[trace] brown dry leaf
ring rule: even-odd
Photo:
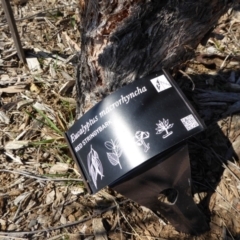
[[[57,76],[56,70],[55,63],[51,64],[50,65],[49,72],[52,78],[55,79]]]
[[[54,202],[55,196],[55,190],[53,190],[47,194],[46,199],[46,204],[49,204]]]
[[[67,220],[65,216],[61,215],[60,220],[61,225],[62,224],[66,224],[67,222]]]
[[[30,87],[30,91],[35,93],[38,94],[42,91],[37,87],[37,85],[33,83],[31,83]]]
[[[63,77],[66,81],[75,81],[75,79],[66,72],[65,71],[61,71],[61,73]]]
[[[94,231],[95,240],[107,240],[108,238],[106,232],[106,231],[103,225],[102,218],[95,218],[92,223],[93,225],[93,233]]]
[[[16,206],[17,206],[27,198],[31,193],[25,192],[26,193],[22,193],[22,194],[15,198],[14,203]]]
[[[75,195],[79,195],[85,192],[84,188],[80,186],[71,186],[73,187],[70,186],[69,188],[71,192],[71,194]]]
[[[69,90],[70,89],[74,86],[76,82],[74,81],[76,80],[70,80],[68,81],[62,85],[59,91],[59,94],[63,94],[62,95],[67,93]]]
[[[7,223],[5,220],[1,219],[0,220],[1,230],[6,231],[6,227]],[[2,239],[4,240],[4,238]],[[0,239],[1,239],[1,238],[0,237]],[[6,238],[5,237],[5,239],[6,239]]]
[[[0,122],[7,124],[11,123],[10,122],[10,120],[8,116],[2,111],[0,111]]]
[[[57,163],[50,168],[49,173],[52,174],[64,174],[68,171],[69,167],[68,164],[59,162]]]
[[[2,85],[6,85],[11,83],[14,82],[14,81],[10,79],[9,75],[5,74],[1,74],[3,75],[0,75],[0,84]]]
[[[4,153],[4,154],[10,158],[16,163],[23,164],[23,163],[20,157],[19,156],[15,156],[15,155],[7,151]]]

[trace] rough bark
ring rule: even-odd
[[[80,30],[81,34],[81,50],[79,62],[77,81],[78,106],[77,113],[78,117],[80,116],[99,101],[106,95],[123,85],[133,81],[138,78],[159,70],[163,67],[170,68],[182,63],[191,55],[193,51],[208,31],[216,24],[219,17],[227,11],[231,5],[233,1],[225,0],[202,0],[198,1],[192,0],[130,0],[80,0],[81,16]]]

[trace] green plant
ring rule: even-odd
[[[76,20],[74,15],[70,20],[71,25],[74,30],[76,25]]]
[[[34,107],[33,107],[43,118],[46,121],[42,121],[38,119],[35,120],[39,121],[50,128],[58,134],[62,136],[63,134],[63,133],[50,118],[45,114],[44,113],[44,112]],[[33,117],[31,113],[26,113],[28,114],[32,117]]]

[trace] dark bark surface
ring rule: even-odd
[[[77,81],[77,95],[78,104],[77,115],[80,116],[99,101],[106,95],[122,86],[139,78],[147,75],[153,72],[161,70],[162,67],[169,68],[177,66],[185,61],[192,56],[193,51],[206,34],[216,23],[220,16],[228,10],[233,1],[211,0],[213,1],[203,0],[199,1],[189,0],[184,1],[172,0],[151,0],[137,0],[133,1],[119,0],[107,0],[103,1],[95,0],[80,0],[81,16],[80,33],[81,31],[81,50],[79,62]]]

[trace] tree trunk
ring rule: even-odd
[[[77,99],[78,103],[77,112],[77,116],[79,117],[98,102],[106,95],[123,85],[133,81],[138,78],[143,77],[153,72],[161,70],[162,67],[169,68],[174,67],[185,61],[192,55],[193,51],[208,31],[216,24],[219,17],[227,11],[233,2],[229,0],[202,0],[198,1],[192,0],[97,0],[80,0],[80,14],[81,50],[79,62],[77,81]]]

